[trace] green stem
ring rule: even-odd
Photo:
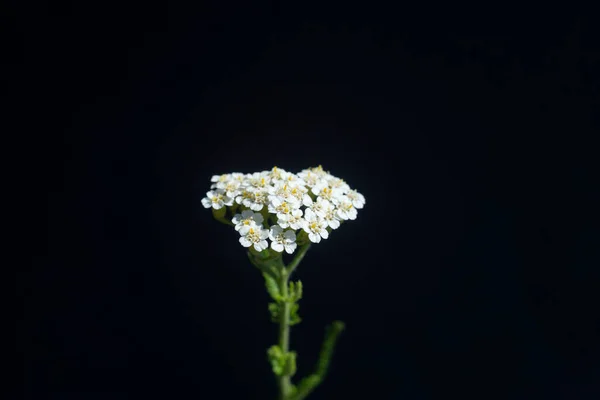
[[[283,353],[286,354],[289,352],[290,330],[290,312],[291,304],[287,301],[280,302],[279,339],[279,345]],[[291,391],[291,379],[290,375],[283,374],[278,378],[279,390],[279,400],[287,400]],[[287,298],[288,294],[288,286],[289,274],[282,268],[279,281],[280,291],[283,298]]]
[[[327,373],[338,337],[345,327],[344,323],[340,321],[336,321],[327,327],[318,362],[314,373],[306,377],[299,383],[296,394],[289,400],[303,400],[323,381]]]
[[[289,278],[291,274],[297,267],[310,247],[310,242],[299,248],[290,264],[286,267],[281,264],[278,278],[280,294],[282,298],[287,299],[288,295]],[[283,354],[288,354],[290,345],[290,321],[291,303],[288,301],[283,301],[280,303],[279,324],[279,346]],[[292,390],[291,376],[287,374],[283,374],[278,378],[279,394],[279,400],[289,400]]]
[[[305,244],[301,246],[300,246],[297,252],[292,261],[288,264],[287,268],[287,272],[288,276],[292,274],[292,273],[297,267],[304,257],[306,253],[310,247],[311,242],[309,242]]]

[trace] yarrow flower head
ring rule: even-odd
[[[320,167],[305,169],[295,174],[274,166],[271,170],[245,174],[237,172],[212,176],[210,190],[202,200],[202,205],[206,208],[212,208],[217,219],[233,226],[240,235],[239,241],[243,246],[260,252],[270,247],[274,252],[292,254],[298,246],[309,242],[318,243],[328,238],[331,231],[337,229],[345,221],[357,219],[358,211],[366,205],[364,196],[349,186],[344,180],[334,176]]]

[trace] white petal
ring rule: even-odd
[[[311,233],[309,233],[309,240],[314,243],[319,243],[321,240],[321,236],[317,234]]]
[[[320,231],[320,235],[323,239],[327,239],[329,236],[329,232],[325,229],[324,229]]]
[[[238,231],[241,235],[245,236],[250,230],[252,226],[253,225],[241,225]]]
[[[278,252],[282,252],[284,249],[284,245],[280,243],[274,241],[272,242],[271,243],[271,248],[276,251]]]
[[[201,201],[202,205],[206,208],[211,208],[212,206],[212,201],[208,198],[203,198]]]
[[[263,223],[264,219],[262,215],[263,214],[257,213],[253,213],[253,220],[259,225]]]
[[[288,214],[280,214],[282,215],[277,215],[278,220],[284,221],[287,222],[290,220],[290,215]]]
[[[260,239],[263,240],[268,238],[269,236],[269,231],[266,229],[262,229],[259,234]]]
[[[308,207],[309,206],[313,204],[312,198],[308,195],[306,193],[303,197],[303,205]]]
[[[340,224],[340,221],[336,219],[331,219],[333,220],[329,220],[329,227],[333,228],[331,229],[335,229],[339,228]]]
[[[243,219],[247,219],[253,216],[255,214],[250,210],[244,210],[243,212],[242,210],[241,218]]]
[[[241,238],[240,236],[239,242],[245,247],[249,247],[253,244],[252,243],[247,237],[243,236]]]
[[[355,220],[357,217],[357,211],[353,208],[348,212],[348,216],[350,220]]]
[[[232,221],[234,224],[238,224],[240,223],[242,219],[242,215],[240,214],[235,214],[233,218],[232,217]]]
[[[295,243],[285,244],[285,250],[288,254],[292,254],[295,250],[297,248],[297,244]]]
[[[284,234],[284,238],[293,242],[294,241],[296,240],[296,236],[295,232],[291,230],[286,230]]]
[[[311,209],[309,208],[305,210],[304,217],[307,221],[312,221],[316,219],[316,215],[314,211]]]

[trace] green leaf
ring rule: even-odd
[[[269,303],[268,306],[269,311],[271,315],[271,320],[276,323],[279,322],[279,313],[280,308],[278,303]]]
[[[287,376],[293,376],[296,372],[296,363],[297,353],[292,351],[293,352],[289,352],[284,356],[285,360],[285,367],[283,373]]]
[[[268,360],[271,364],[274,373],[278,376],[293,376],[296,372],[296,360],[297,356],[296,352],[290,352],[284,353],[280,347],[276,345],[272,345],[267,351]]]
[[[289,297],[290,301],[295,302],[299,301],[302,297],[302,290],[303,288],[301,280],[296,282],[290,281],[289,284]]]
[[[297,303],[292,303],[290,309],[290,323],[289,321],[290,326],[292,326],[296,325],[301,322],[301,318],[298,314],[299,304]]]
[[[275,278],[266,273],[262,273],[265,280],[266,289],[273,300],[277,301],[281,301],[281,296],[278,283],[277,282]]]
[[[281,348],[276,345],[272,345],[267,351],[268,360],[271,364],[273,372],[278,376],[282,376],[286,368],[286,359],[284,354]]]

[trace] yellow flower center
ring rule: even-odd
[[[289,213],[290,209],[289,210],[289,206],[287,202],[283,202],[278,208],[277,206],[277,211],[283,213]]]

